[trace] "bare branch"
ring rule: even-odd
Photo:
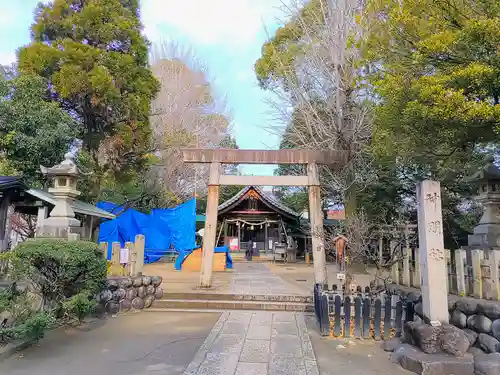
[[[367,185],[375,179],[370,155],[366,151],[371,139],[372,129],[371,107],[367,103],[367,94],[363,87],[364,79],[363,68],[357,65],[358,51],[355,46],[355,41],[361,37],[361,31],[354,19],[359,9],[359,2],[355,0],[341,0],[335,1],[319,0],[321,6],[315,11],[309,11],[306,18],[301,12],[302,2],[287,8],[291,13],[291,17],[302,31],[302,36],[298,42],[303,52],[296,57],[291,67],[281,63],[281,71],[280,84],[272,87],[274,98],[270,100],[274,119],[281,122],[281,126],[273,132],[283,134],[291,145],[303,148],[346,151],[349,161],[343,168],[334,170],[323,168],[322,173],[324,187],[328,196],[337,195],[344,202],[349,189],[354,185],[358,189]]]
[[[225,97],[217,95],[213,88],[206,68],[202,60],[198,58],[192,48],[183,48],[177,44],[163,42],[153,47],[151,57],[152,70],[161,84],[160,92],[152,104],[152,115],[150,119],[161,165],[155,168],[155,172],[163,182],[168,191],[174,192],[177,196],[184,197],[188,196],[194,192],[206,189],[205,181],[208,171],[206,167],[183,164],[180,151],[181,147],[197,147],[210,148],[217,147],[230,131],[231,117]]]

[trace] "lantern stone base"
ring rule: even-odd
[[[487,233],[479,234],[481,233],[476,233],[468,236],[468,242],[469,248],[482,248],[480,249],[487,248],[500,247],[500,233]]]
[[[37,238],[61,238],[68,239],[70,234],[77,234],[79,238],[81,231],[80,221],[74,218],[49,217],[45,220],[42,227],[37,235]]]

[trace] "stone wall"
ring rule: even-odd
[[[469,335],[476,338],[472,344],[481,349],[487,353],[500,352],[500,303],[490,302],[478,303],[470,301],[458,301],[449,305],[450,317],[450,323],[463,330]]]
[[[498,346],[497,352],[500,352],[500,302],[494,301],[476,300],[469,298],[458,298],[455,300],[448,299],[449,323],[463,330],[472,337],[476,337],[472,345],[478,347],[487,352],[494,352],[488,351],[488,347],[492,348]],[[400,295],[404,298],[415,302],[415,312],[419,319],[424,320],[422,305],[420,296],[414,293],[407,293],[399,291]]]
[[[138,276],[136,277],[112,277],[108,278],[106,287],[96,298],[99,304],[99,313],[116,314],[120,312],[127,312],[131,310],[140,310],[151,307],[155,299],[161,299],[163,295],[163,289],[161,288],[162,276]]]
[[[415,317],[413,321],[409,321],[404,324],[402,337],[384,342],[384,350],[393,352],[391,359],[407,370],[423,375],[439,375],[444,374],[467,375],[500,375],[500,303],[491,301],[474,301],[466,300],[450,301],[448,307],[450,318],[450,324],[444,324],[440,326],[431,326],[427,318],[423,316],[421,297],[411,293],[402,295],[404,299],[414,302]]]
[[[465,331],[471,337],[475,337],[472,343],[473,346],[479,347],[486,352],[494,352],[488,351],[488,347],[492,348],[498,345],[497,352],[500,352],[500,302],[494,301],[476,300],[469,298],[457,298],[457,300],[448,300],[449,319],[449,323]],[[399,291],[400,295],[404,298],[415,302],[415,312],[420,320],[425,320],[422,307],[421,296],[414,293],[407,293]],[[487,341],[490,344],[486,345]],[[483,343],[481,346],[480,341]]]

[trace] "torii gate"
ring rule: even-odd
[[[327,280],[326,260],[324,242],[323,214],[321,208],[320,182],[317,165],[332,165],[341,166],[345,165],[345,153],[337,151],[318,151],[294,149],[280,150],[251,150],[229,149],[182,149],[184,163],[201,163],[210,164],[207,204],[201,267],[200,284],[202,288],[211,288],[214,250],[216,238],[216,232],[220,185],[289,186],[309,186],[309,204],[315,279],[316,283],[325,284]],[[221,171],[221,164],[294,164],[307,165],[307,176],[246,176],[224,175]]]

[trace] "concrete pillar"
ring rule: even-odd
[[[445,249],[446,272],[447,278],[446,276],[447,290],[448,294],[452,293],[451,292],[451,282],[452,284],[451,275],[451,252],[449,249]]]
[[[42,228],[44,224],[45,219],[48,217],[48,207],[46,206],[42,206],[38,208],[37,218],[36,229],[36,236],[38,233]]]
[[[136,256],[136,260],[135,271],[138,275],[142,275],[144,264],[145,239],[145,236],[141,234],[137,234],[135,238],[134,247],[135,250],[137,255]]]
[[[455,252],[455,261],[457,281],[457,292],[459,296],[465,296],[466,294],[465,272],[466,258],[466,253],[465,249],[456,249]]]
[[[420,265],[420,249],[416,247],[415,252],[415,257],[414,262],[415,260],[415,266],[413,280],[413,287],[418,288],[420,288],[422,283]]]
[[[473,249],[475,250],[471,250],[472,265],[473,287],[473,296],[476,298],[482,298],[483,294],[482,276],[481,267],[481,262],[483,258],[483,251],[478,249]]]
[[[500,285],[499,281],[500,277],[500,269],[499,271],[500,263],[500,249],[492,249],[489,254],[490,266],[490,270],[491,280],[493,288],[492,293],[492,298],[495,300],[500,301]]]
[[[217,220],[219,196],[220,188],[219,183],[221,164],[213,161],[210,166],[210,170],[208,190],[205,227],[204,234],[202,254],[202,260],[200,278],[200,287],[205,288],[210,288],[212,281],[213,260],[216,237]]]
[[[399,260],[391,266],[391,274],[392,282],[397,285],[401,284],[400,283],[399,270],[400,261]],[[393,261],[400,258],[394,254],[398,254],[397,250],[396,250],[399,245],[398,245],[396,241],[390,239],[389,244],[389,250],[391,255],[390,256],[391,261]]]
[[[326,257],[324,243],[324,234],[323,217],[318,169],[316,163],[311,163],[307,165],[307,170],[309,182],[309,198],[310,220],[312,243],[313,262],[314,266],[315,282],[323,285],[328,283],[326,263]]]
[[[446,272],[446,263],[444,249],[440,183],[436,181],[426,180],[418,184],[417,190],[419,242],[421,251],[420,258],[420,263],[422,275],[422,305],[424,315],[430,320],[431,324],[438,325],[442,323],[448,323],[449,319],[448,304],[448,296],[446,284],[447,275]]]
[[[400,284],[399,273],[399,261],[398,261],[391,266],[391,275],[392,281],[393,283],[398,285]]]
[[[405,228],[405,234],[404,232],[405,238],[404,248],[403,269],[403,285],[407,286],[411,286],[410,283],[410,260],[411,250],[409,242],[409,232],[407,228]]]
[[[137,253],[133,242],[126,242],[124,247],[129,250],[129,257],[128,261],[125,265],[125,275],[134,277],[137,276],[136,267],[137,257]]]

